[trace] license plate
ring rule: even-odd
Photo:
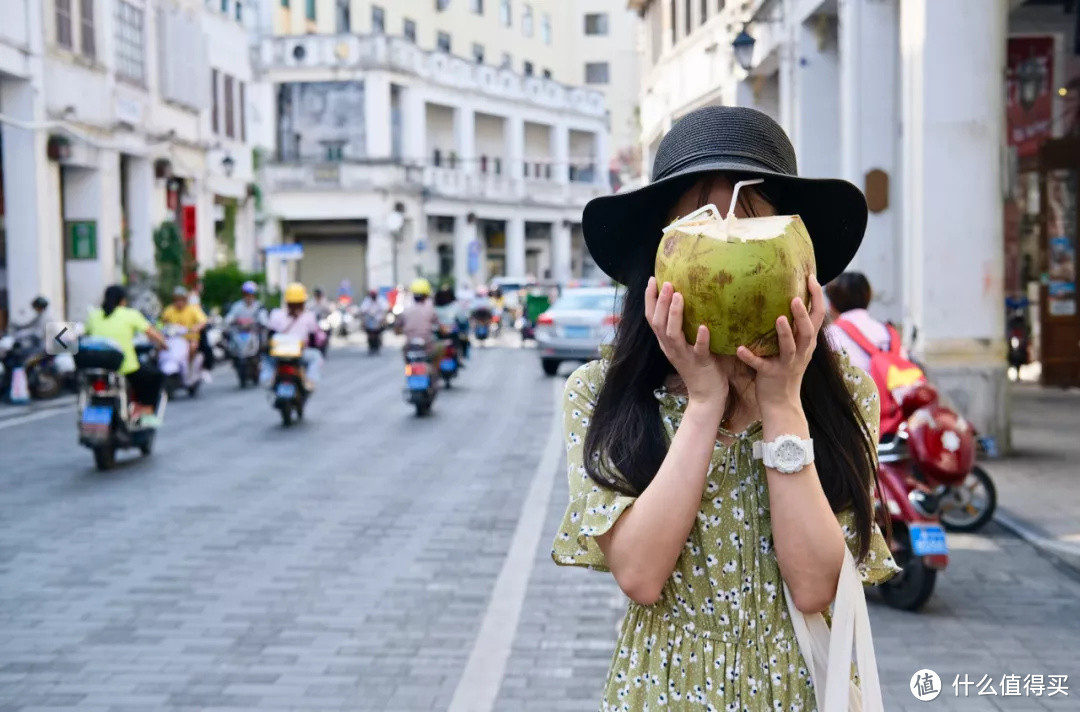
[[[942,526],[935,524],[910,524],[909,529],[913,554],[917,556],[948,554],[948,549],[945,531]]]
[[[425,374],[407,376],[407,388],[410,390],[425,390],[429,388],[431,383],[430,376]]]
[[[565,338],[578,339],[582,339],[590,337],[592,331],[590,326],[566,326],[564,329],[564,334]]]
[[[84,425],[91,426],[107,426],[111,423],[113,411],[112,407],[106,406],[86,406],[83,412],[81,421]]]
[[[289,383],[281,383],[276,386],[276,395],[280,398],[293,398],[296,394],[296,388],[295,384]]]
[[[440,366],[440,370],[446,372],[452,372],[456,370],[456,360],[452,358],[445,358],[441,360]]]

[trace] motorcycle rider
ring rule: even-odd
[[[376,289],[371,289],[363,301],[360,306],[360,313],[365,330],[372,324],[381,326],[385,319],[386,314],[389,308],[388,303],[381,296]]]
[[[29,321],[19,324],[12,322],[10,329],[13,333],[23,331],[32,332],[43,339],[44,330],[46,323],[52,320],[48,310],[49,302],[44,296],[39,295],[32,300],[31,305],[34,314]]]
[[[402,334],[406,337],[406,350],[410,342],[422,340],[428,352],[429,360],[434,360],[435,352],[435,331],[438,324],[438,319],[434,307],[429,298],[432,292],[430,283],[425,278],[417,278],[411,285],[410,289],[413,299],[412,303],[406,306],[396,321],[394,327],[395,333]]]
[[[283,298],[286,307],[274,309],[267,320],[267,326],[271,333],[291,335],[301,339],[305,345],[301,359],[305,373],[305,387],[310,391],[319,380],[320,372],[323,356],[319,349],[326,337],[324,332],[319,328],[318,321],[314,312],[307,308],[308,298],[307,290],[302,283],[294,282],[286,287]]]
[[[315,314],[318,320],[325,318],[331,314],[335,307],[333,302],[326,296],[320,287],[313,287],[313,297],[311,307]]]
[[[231,325],[241,318],[249,318],[260,323],[260,317],[265,310],[262,304],[256,297],[258,286],[254,281],[248,280],[243,283],[241,287],[242,298],[234,302],[225,316],[225,325]]]
[[[134,336],[144,333],[160,349],[167,348],[164,336],[138,311],[127,306],[127,296],[125,288],[120,285],[111,285],[105,289],[103,302],[100,308],[91,309],[86,324],[86,335],[108,339],[117,344],[124,356],[119,372],[130,384],[134,394],[133,417],[140,420],[140,427],[157,427],[160,423],[155,414],[164,378],[154,365],[140,365],[135,349]]]
[[[449,335],[454,341],[459,354],[464,357],[465,350],[460,325],[461,311],[455,293],[449,283],[444,282],[433,297],[434,307],[438,321],[438,327],[441,334]]]
[[[827,334],[834,350],[846,352],[852,365],[869,372],[871,357],[835,322],[843,320],[852,326],[875,346],[886,351],[890,343],[890,336],[886,324],[874,318],[867,310],[872,297],[871,285],[864,274],[856,272],[843,272],[824,288],[829,304],[829,314],[831,323],[827,326]],[[906,359],[908,354],[901,348],[901,355]]]
[[[173,291],[172,303],[164,309],[161,315],[162,324],[180,326],[187,330],[185,337],[189,343],[189,368],[199,350],[201,332],[208,326],[208,318],[200,306],[189,301],[188,290],[182,286],[176,286]],[[203,379],[209,382],[209,370],[203,370]]]

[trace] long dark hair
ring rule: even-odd
[[[667,444],[654,391],[674,372],[645,317],[645,292],[652,270],[660,235],[637,251],[637,267],[627,282],[621,319],[603,385],[600,389],[584,445],[586,471],[594,481],[627,494],[638,495],[648,487],[666,456]],[[815,459],[822,488],[834,512],[852,507],[859,541],[858,560],[864,558],[869,548],[874,516],[871,484],[876,488],[876,443],[871,443],[868,428],[845,383],[842,367],[822,328],[802,382],[801,399],[815,446]],[[783,191],[767,184],[757,194],[782,211]],[[705,204],[719,173],[700,180],[699,206]],[[740,204],[749,215],[754,212],[745,190],[740,195]],[[741,178],[730,176],[732,185]]]
[[[111,285],[105,289],[102,309],[106,317],[110,316],[115,309],[126,299],[126,291],[122,285]]]

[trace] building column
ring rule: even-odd
[[[798,160],[800,175],[811,177],[834,177],[840,174],[840,133],[837,111],[840,101],[838,50],[834,33],[835,26],[830,16],[816,15],[796,27],[796,42],[797,64],[795,71],[794,144]]]
[[[396,286],[394,262],[395,250],[394,237],[386,225],[383,216],[368,217],[367,223],[368,227],[366,253],[367,289]],[[400,283],[405,281],[407,275],[397,273],[396,282]],[[398,245],[399,253],[402,247]],[[400,253],[398,257],[400,263]]]
[[[513,217],[505,221],[506,229],[505,251],[506,259],[506,276],[519,277],[525,274],[526,265],[525,222],[523,218]]]
[[[511,180],[515,195],[524,196],[524,164],[525,138],[524,119],[519,115],[506,116],[504,123],[505,139],[505,150],[506,174]]]
[[[126,163],[126,180],[122,187],[127,212],[128,250],[129,268],[150,274],[155,272],[155,251],[153,239],[153,193],[155,181],[151,161],[146,158],[125,155],[120,159]]]
[[[571,236],[571,222],[565,219],[551,222],[552,238],[552,247],[551,251],[552,261],[552,278],[561,283],[568,281],[572,275]]]
[[[366,149],[366,157],[370,159],[388,159],[392,152],[391,127],[391,89],[389,77],[383,72],[367,72],[364,77],[364,125]]]
[[[870,213],[864,241],[850,268],[864,273],[872,285],[874,299],[870,309],[877,318],[901,323],[903,317],[900,289],[901,278],[900,199],[901,187],[899,151],[900,122],[899,61],[899,0],[865,3],[848,0],[839,5],[841,176],[863,189],[867,189],[867,173],[880,170],[888,179],[887,206],[883,211]]]
[[[553,163],[552,172],[552,180],[558,183],[569,183],[569,165],[571,158],[569,154],[569,127],[563,123],[556,123],[550,127],[550,149]]]
[[[474,286],[478,281],[477,276],[469,267],[469,257],[470,251],[479,249],[477,223],[474,215],[472,222],[468,221],[468,216],[463,215],[454,217],[453,251],[454,255],[454,276],[456,287],[467,283]]]
[[[411,86],[403,89],[402,121],[403,125],[403,144],[402,149],[404,162],[408,165],[426,165],[428,161],[426,142],[426,102],[420,88]]]
[[[59,199],[59,168],[46,158],[47,133],[43,130],[23,128],[4,122],[0,126],[3,142],[3,163],[6,233],[7,282],[10,318],[15,321],[26,321],[32,316],[29,304],[39,294],[50,300],[52,313],[57,316],[65,314],[65,293]],[[36,90],[31,81],[2,79],[0,83],[0,106],[8,116],[31,125],[45,120],[44,92]]]
[[[476,131],[475,126],[475,112],[471,107],[462,106],[455,109],[454,116],[455,149],[458,160],[458,170],[470,175],[478,172],[475,144]]]
[[[1008,448],[1009,415],[1004,336],[1002,152],[1004,144],[1003,97],[1007,16],[1006,0],[902,0],[901,11],[903,146],[903,221],[905,322],[915,331],[914,354],[926,364],[936,385],[950,396],[981,433],[997,437],[1003,448]]]
[[[119,157],[116,152],[104,149],[91,149],[86,154],[90,159],[84,165],[64,167],[62,184],[63,202],[63,220],[67,223],[82,223],[92,225],[94,250],[94,254],[72,254],[66,259],[64,271],[67,284],[67,296],[66,315],[76,320],[85,320],[90,307],[99,304],[105,287],[118,281],[118,247],[121,239]]]
[[[610,138],[608,132],[604,130],[600,130],[595,133],[595,149],[594,147],[596,165],[594,179],[595,184],[600,187],[606,192],[610,192],[611,188],[610,171],[611,160],[610,151]]]

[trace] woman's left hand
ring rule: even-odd
[[[737,357],[755,371],[755,391],[760,409],[765,409],[789,406],[801,407],[800,391],[803,376],[817,342],[818,333],[824,321],[826,308],[822,288],[812,273],[807,279],[812,308],[809,312],[800,298],[793,299],[791,306],[794,324],[794,332],[786,316],[779,317],[776,322],[779,345],[779,354],[772,357],[756,356],[747,346],[739,346]]]

